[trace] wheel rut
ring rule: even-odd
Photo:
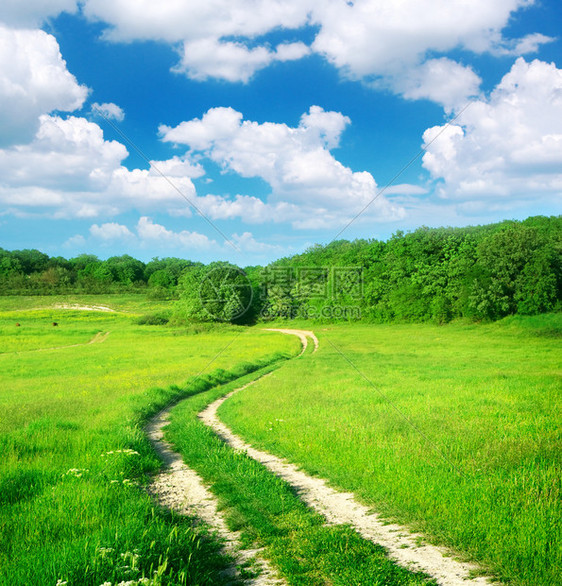
[[[306,504],[324,516],[329,524],[349,524],[363,537],[386,548],[390,557],[400,565],[414,571],[424,572],[436,580],[442,586],[483,586],[493,584],[488,577],[471,577],[480,569],[476,565],[455,560],[452,553],[444,548],[423,543],[423,536],[411,533],[408,528],[395,524],[386,524],[380,517],[358,501],[353,493],[348,493],[332,489],[325,480],[307,474],[294,465],[283,459],[253,447],[231,431],[218,417],[217,412],[220,406],[234,394],[257,382],[256,380],[224,396],[211,404],[199,414],[199,418],[207,425],[226,443],[234,449],[245,452],[248,456],[261,463],[272,472],[289,483]],[[301,356],[305,351],[310,337],[315,344],[314,353],[318,348],[318,341],[313,332],[301,330],[271,329],[280,333],[298,336],[302,344]]]
[[[218,508],[218,501],[205,484],[200,476],[183,462],[181,455],[174,450],[171,444],[164,439],[164,428],[169,422],[170,407],[161,412],[151,420],[146,428],[146,434],[165,465],[165,469],[153,478],[149,490],[160,505],[182,515],[195,517],[209,526],[224,542],[223,551],[233,557],[235,562],[228,572],[228,576],[241,580],[237,567],[253,559],[260,570],[260,576],[242,581],[249,586],[282,586],[287,583],[277,577],[267,561],[259,556],[260,550],[243,549],[240,544],[240,534],[230,530]]]

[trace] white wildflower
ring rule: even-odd
[[[89,472],[89,469],[86,469],[72,468],[62,475],[63,477],[68,476],[73,476],[77,478],[83,477],[82,476],[82,475]]]
[[[103,457],[115,454],[122,454],[130,456],[136,455],[140,455],[138,451],[128,448],[125,449],[111,450],[101,455]]]

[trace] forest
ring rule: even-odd
[[[417,322],[445,323],[455,319],[494,320],[513,314],[535,314],[560,310],[562,303],[562,216],[537,216],[521,221],[506,221],[489,225],[458,228],[422,228],[406,233],[399,231],[386,241],[372,239],[340,240],[324,245],[315,245],[301,254],[280,259],[265,266],[239,268],[227,262],[204,264],[178,258],[155,258],[146,264],[126,254],[101,260],[97,256],[84,254],[71,259],[51,257],[37,250],[0,250],[0,295],[39,294],[144,292],[156,298],[178,299],[176,314],[189,321],[221,320],[249,324],[259,319],[317,318],[328,321]]]

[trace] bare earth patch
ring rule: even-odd
[[[241,548],[239,533],[229,530],[218,508],[216,497],[210,492],[196,472],[186,466],[181,457],[164,438],[163,429],[169,422],[170,408],[164,410],[151,420],[146,430],[149,439],[166,466],[165,470],[153,478],[149,491],[156,498],[160,505],[183,515],[195,516],[213,529],[225,542],[224,551],[234,558],[236,567],[254,558],[261,572],[259,577],[245,580],[245,584],[256,586],[274,586],[287,584],[282,580],[278,579],[266,560],[259,558],[259,550],[249,550]],[[233,576],[237,576],[237,568],[233,567],[229,573]]]
[[[75,304],[59,304],[52,307],[58,309],[66,309],[87,311],[110,312],[115,313],[116,311],[106,306],[97,305],[95,306],[91,306]]]
[[[453,553],[443,548],[427,544],[419,545],[423,540],[423,536],[411,533],[407,528],[393,524],[386,524],[375,514],[356,500],[354,494],[341,492],[330,487],[325,480],[309,476],[294,465],[269,453],[256,449],[246,443],[219,420],[217,413],[219,406],[235,393],[250,385],[246,385],[215,401],[199,414],[200,419],[209,426],[231,447],[245,452],[291,485],[306,504],[324,516],[330,524],[350,524],[366,539],[383,546],[388,550],[389,556],[402,566],[412,570],[425,572],[443,586],[482,586],[492,584],[486,577],[469,578],[479,568],[475,565],[458,561],[452,557]],[[303,353],[308,342],[307,338],[311,337],[318,349],[318,341],[312,332],[300,330],[280,330],[275,331],[298,336],[303,344]]]

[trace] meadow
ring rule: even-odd
[[[299,499],[292,487],[244,453],[230,448],[209,429],[196,415],[216,399],[260,376],[275,371],[279,365],[273,365],[238,380],[185,399],[173,411],[167,435],[181,453],[186,463],[208,482],[218,499],[229,526],[240,532],[247,547],[260,549],[289,585],[323,586],[328,584],[342,586],[367,584],[371,586],[436,586],[436,582],[423,574],[400,567],[389,559],[384,548],[360,537],[350,526],[327,524],[322,516],[314,512]]]
[[[559,582],[562,540],[560,422],[562,315],[512,317],[490,324],[404,325],[282,323],[277,325],[315,330],[321,349],[291,362],[301,347],[297,338],[229,324],[151,325],[153,315],[171,315],[170,302],[153,300],[141,295],[98,296],[0,297],[0,585],[114,585],[125,582],[156,585],[226,584],[230,559],[222,553],[220,541],[204,527],[156,506],[144,489],[161,464],[143,432],[147,419],[172,402],[183,400],[172,412],[172,423],[167,433],[188,464],[207,480],[222,504],[229,526],[240,531],[247,547],[261,547],[290,584],[331,584],[430,585],[432,580],[400,568],[388,560],[383,549],[363,540],[348,527],[328,526],[298,500],[291,489],[256,462],[226,447],[195,415],[216,398],[267,371],[272,373],[225,402],[218,414],[235,431],[254,444],[285,458],[353,493],[379,513],[424,534],[429,541],[451,547],[461,557],[479,561],[483,571],[516,586],[553,586]],[[109,306],[114,312],[61,309],[62,305]]]
[[[222,584],[226,579],[221,573],[230,562],[220,552],[220,543],[203,528],[194,528],[191,521],[158,508],[142,488],[161,465],[142,430],[147,418],[169,403],[245,374],[283,356],[298,352],[298,341],[227,325],[172,327],[139,325],[139,316],[148,310],[166,310],[166,303],[155,303],[141,296],[109,296],[105,297],[18,298],[0,297],[0,544],[0,585],[80,584],[97,586],[144,578],[152,584]],[[118,311],[111,313],[58,309],[52,306],[67,303],[106,305]],[[102,341],[88,344],[97,334],[105,334]]]
[[[336,487],[355,492],[363,501],[377,511],[426,535],[429,541],[449,546],[462,557],[477,560],[485,571],[510,584],[522,586],[554,586],[560,583],[562,567],[561,433],[562,315],[553,314],[531,317],[511,317],[492,324],[406,325],[298,325],[315,330],[321,345],[316,355],[286,363],[283,367],[227,401],[218,411],[222,420],[247,441],[302,466],[306,471],[328,479]]]

